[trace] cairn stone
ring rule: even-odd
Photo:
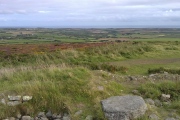
[[[147,98],[146,100],[145,98],[145,102],[150,105],[155,105],[155,103],[151,98]]]
[[[147,110],[147,106],[144,101],[142,97],[138,96],[128,95],[124,95],[126,96],[114,96],[107,99],[101,101],[102,107],[104,113],[106,118],[109,120],[130,120],[135,119],[142,116],[146,111]]]
[[[9,102],[10,101],[20,101],[21,100],[21,96],[20,95],[14,96],[12,96],[8,95]]]
[[[11,106],[15,106],[21,104],[21,102],[19,101],[11,101],[6,103],[8,104],[6,105]]]
[[[31,120],[33,119],[29,116],[22,116],[21,120]]]
[[[23,96],[22,100],[24,101],[22,102],[26,102],[32,99],[32,96]]]
[[[156,114],[152,114],[147,117],[151,120],[159,120],[159,118]]]
[[[169,94],[165,95],[167,94],[162,94],[161,96],[161,100],[164,101],[168,101],[170,99],[170,95]]]

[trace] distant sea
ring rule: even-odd
[[[86,28],[84,29],[88,28],[86,29],[91,28],[180,28],[180,25],[176,26],[172,25],[174,26],[156,26],[148,25],[136,26],[132,25],[126,26],[128,25],[124,26],[77,26],[73,25],[75,26],[0,26],[0,28]]]

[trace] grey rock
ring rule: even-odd
[[[21,120],[31,120],[33,119],[29,116],[22,116]]]
[[[48,118],[44,117],[39,118],[41,119],[37,119],[40,120],[48,120]]]
[[[167,118],[164,120],[177,120],[174,118]]]
[[[180,120],[180,116],[176,115],[175,119],[176,117],[176,120]]]
[[[45,112],[39,112],[37,116],[39,118],[44,117],[45,118],[46,117]]]
[[[17,120],[13,117],[9,117],[11,118],[7,118],[10,120]]]
[[[93,120],[93,116],[89,115],[84,119],[87,120]]]
[[[83,111],[81,110],[80,110],[76,112],[75,115],[76,116],[80,115],[80,113],[81,115]]]
[[[48,118],[52,118],[52,112],[49,110],[46,114],[47,119]]]
[[[109,120],[128,120],[135,119],[142,116],[146,112],[147,108],[147,106],[144,101],[142,97],[138,96],[128,95],[124,96],[114,96],[107,99],[101,101],[103,112],[104,110],[105,117]]]
[[[7,105],[10,106],[15,106],[21,104],[21,102],[19,101],[10,101],[12,102],[7,102]]]
[[[147,98],[146,100],[145,98],[145,102],[150,105],[155,105],[155,103],[151,98]]]
[[[155,101],[154,99],[155,106],[160,107],[162,106],[162,104],[160,100],[156,99]]]
[[[104,87],[103,86],[99,86],[97,87],[99,91],[104,91]]]
[[[52,119],[61,119],[62,117],[62,115],[60,114],[55,113],[52,115]]]
[[[71,120],[70,116],[68,115],[64,115],[62,119],[63,120]]]
[[[152,114],[148,116],[150,120],[159,120],[159,118],[156,114]]]
[[[9,102],[10,101],[20,101],[21,100],[21,96],[20,95],[14,96],[12,96],[8,95]]]
[[[6,101],[3,97],[3,99],[1,99],[0,103],[4,104],[5,105],[6,105]]]
[[[23,96],[23,99],[22,97],[23,102],[24,102],[28,101],[32,99],[32,96]]]
[[[21,119],[22,115],[21,114],[17,114],[16,117],[17,119]]]
[[[169,94],[165,95],[167,94],[162,94],[161,96],[161,100],[164,101],[168,101],[170,99],[170,95]]]
[[[136,80],[134,81],[138,80],[135,76],[129,76],[129,80],[133,81]]]

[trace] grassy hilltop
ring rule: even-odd
[[[158,108],[150,108],[147,113],[154,111],[159,111],[158,115],[163,118],[170,110],[176,110],[176,114],[180,114],[180,81],[164,80],[158,80],[154,83],[148,80],[134,81],[125,80],[128,76],[135,75],[140,75],[145,76],[155,72],[166,72],[176,74],[180,74],[180,43],[178,33],[180,31],[169,32],[161,30],[161,34],[156,30],[152,30],[150,33],[140,32],[144,30],[131,30],[122,34],[120,34],[122,30],[100,30],[87,30],[80,34],[78,29],[73,33],[71,29],[66,32],[62,30],[53,30],[52,34],[44,34],[48,30],[34,31],[40,36],[44,38],[53,37],[55,33],[58,37],[56,39],[60,40],[59,37],[63,37],[71,36],[68,38],[77,42],[81,40],[89,43],[84,43],[80,45],[74,44],[66,44],[55,41],[52,43],[47,44],[47,42],[40,44],[31,43],[31,40],[24,41],[14,39],[8,40],[5,38],[1,41],[0,50],[0,93],[6,95],[12,94],[21,95],[32,95],[33,99],[29,102],[17,106],[12,108],[5,105],[0,105],[0,119],[10,116],[16,115],[17,113],[28,114],[35,116],[38,112],[50,110],[57,113],[70,113],[73,120],[85,119],[87,115],[92,115],[95,120],[105,119],[101,109],[100,101],[108,97],[112,96],[130,94],[132,90],[139,90],[141,96],[147,98],[158,99],[162,93],[168,94],[172,94],[172,104]],[[107,42],[99,43],[102,39],[102,35],[106,34],[110,36]],[[122,37],[124,42],[112,41],[114,40],[113,35],[118,38]],[[83,111],[81,115],[74,115],[79,109]],[[90,38],[91,34],[88,31],[100,38]],[[21,42],[15,44],[11,41],[16,41]],[[87,39],[83,38],[85,32]],[[0,31],[6,31],[5,37],[7,34],[7,30],[2,30]],[[157,37],[151,38],[152,34]],[[17,33],[10,31],[13,35]],[[36,42],[41,39],[37,38]],[[95,41],[99,41],[95,45]],[[145,115],[142,119],[146,119]]]

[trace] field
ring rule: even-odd
[[[27,115],[36,116],[39,112],[51,110],[54,113],[67,113],[71,116],[72,120],[84,120],[88,115],[92,116],[94,120],[103,120],[105,119],[102,111],[100,101],[111,96],[123,95],[128,94],[132,94],[132,90],[138,90],[140,95],[144,98],[159,99],[162,94],[171,94],[172,96],[170,105],[165,105],[161,107],[157,107],[147,106],[150,108],[142,119],[143,120],[148,119],[148,115],[152,113],[156,113],[160,119],[165,119],[172,110],[173,112],[173,117],[180,115],[180,80],[160,79],[156,81],[152,81],[147,79],[135,80],[126,80],[134,76],[148,76],[155,71],[155,72],[160,74],[168,72],[169,74],[180,75],[180,29],[47,29],[39,28],[33,29],[17,28],[19,29],[12,28],[0,29],[0,100],[3,96],[14,95],[28,95],[33,96],[33,99],[29,102],[13,107],[13,108],[2,104],[0,107],[0,119],[3,119],[9,116],[15,116],[19,113],[23,115]],[[80,115],[75,115],[79,110],[83,110]]]

